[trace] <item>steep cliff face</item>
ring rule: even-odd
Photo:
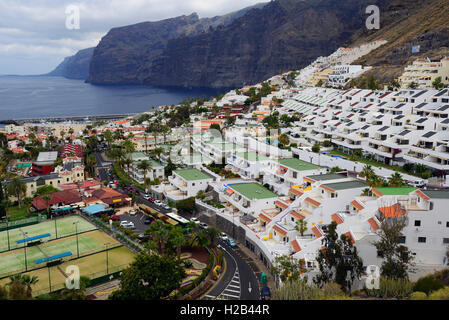
[[[166,20],[113,29],[102,40],[94,52],[88,81],[94,83],[140,83],[152,85],[186,86],[193,87],[235,87],[247,83],[257,82],[280,72],[304,66],[320,55],[327,55],[340,46],[346,44],[355,31],[364,25],[366,15],[364,11],[368,4],[377,4],[382,7],[389,0],[338,0],[279,0],[270,2],[261,8],[252,8],[239,17],[234,16],[229,23],[213,24],[210,19],[200,23],[196,15]]]
[[[89,68],[91,59],[95,48],[94,47],[81,50],[76,54],[70,57],[65,58],[63,62],[56,67],[53,71],[47,74],[49,76],[60,76],[65,77],[69,79],[75,79],[84,80],[88,78],[89,72]]]

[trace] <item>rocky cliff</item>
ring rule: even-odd
[[[89,72],[89,68],[92,56],[95,48],[94,47],[81,50],[76,54],[72,56],[65,58],[63,62],[56,67],[53,71],[47,74],[49,76],[60,76],[65,77],[69,79],[77,79],[84,80],[88,78]]]

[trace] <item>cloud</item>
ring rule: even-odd
[[[26,58],[25,65],[15,62],[18,70],[24,70],[29,60],[35,59],[35,64],[30,66],[30,73],[46,73],[56,66],[65,56],[73,54],[79,50],[96,45],[109,29],[116,27],[147,21],[155,21],[198,12],[200,17],[210,17],[228,13],[264,1],[252,0],[78,0],[0,0],[0,75],[15,68],[10,61],[20,61],[20,57]],[[77,5],[80,10],[80,30],[70,30],[66,28],[66,9],[67,5]]]

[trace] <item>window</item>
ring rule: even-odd
[[[449,221],[446,222],[446,227],[449,227]]]
[[[433,202],[429,202],[429,210],[433,210],[434,205]]]
[[[421,221],[419,220],[415,220],[414,225],[415,226],[421,226]]]
[[[421,243],[426,243],[426,237],[418,237],[418,242]]]
[[[405,244],[406,240],[406,237],[405,236],[401,236],[398,242],[402,244]]]
[[[443,238],[443,244],[449,244],[449,238]]]

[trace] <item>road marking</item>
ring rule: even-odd
[[[240,294],[240,290],[234,290],[227,288],[226,287],[225,292],[237,293]]]
[[[240,299],[240,296],[238,296],[227,294],[221,294],[221,296],[230,297],[238,299]]]
[[[228,287],[241,289],[240,288],[240,286],[231,285],[228,285]]]

